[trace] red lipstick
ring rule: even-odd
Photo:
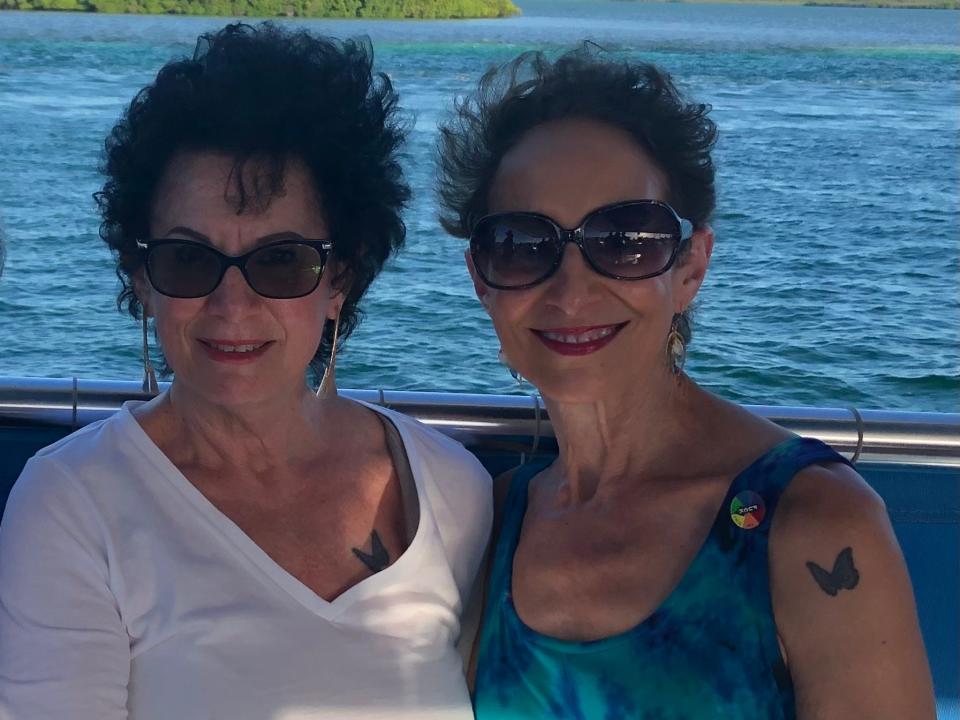
[[[557,328],[542,330],[537,329],[531,330],[545,346],[561,355],[574,356],[588,355],[601,349],[611,342],[627,323],[621,324]]]

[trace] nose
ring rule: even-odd
[[[250,286],[238,267],[229,267],[220,283],[207,298],[207,307],[224,315],[241,314],[260,302],[260,297]]]
[[[574,243],[565,243],[560,265],[548,282],[546,300],[568,315],[575,316],[590,302],[596,291],[599,276],[588,264],[581,251]]]

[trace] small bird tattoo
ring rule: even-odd
[[[351,548],[354,555],[373,573],[378,572],[389,566],[390,562],[389,556],[387,551],[381,540],[377,531],[373,530],[371,537],[371,553],[367,553],[357,548]]]

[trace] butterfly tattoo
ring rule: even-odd
[[[858,571],[854,565],[851,547],[846,547],[840,552],[835,560],[832,571],[828,571],[814,562],[807,562],[806,566],[821,589],[830,596],[836,596],[841,589],[853,590],[857,586],[860,576]]]

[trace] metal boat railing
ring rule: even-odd
[[[821,439],[849,457],[859,461],[960,467],[960,413],[931,413],[804,407],[746,406],[751,411],[797,434]],[[525,453],[548,452],[556,447],[549,415],[537,397],[381,390],[341,390],[343,395],[403,412],[458,439],[472,449],[516,451]],[[0,425],[55,426],[76,429],[115,412],[126,400],[147,399],[137,382],[92,380],[0,377]]]

